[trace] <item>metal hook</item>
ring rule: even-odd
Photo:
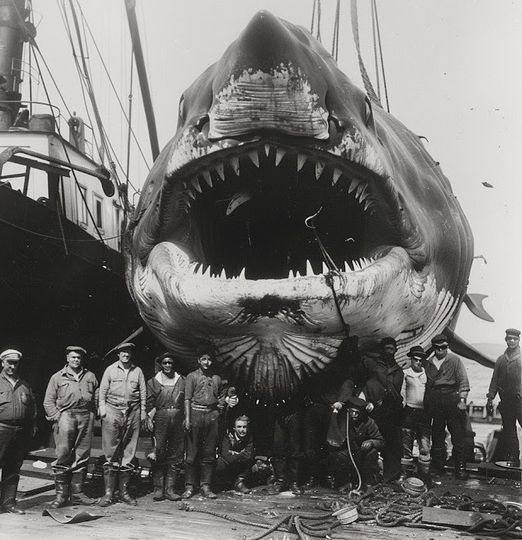
[[[314,230],[316,229],[316,227],[313,223],[311,224],[308,223],[313,221],[318,215],[322,210],[323,209],[322,205],[318,210],[317,212],[306,218],[305,218],[304,222],[306,226],[307,227]]]

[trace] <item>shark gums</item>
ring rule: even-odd
[[[416,135],[370,99],[339,70],[332,56],[307,31],[265,12],[259,12],[218,62],[208,68],[181,97],[177,132],[154,164],[127,232],[127,283],[143,319],[163,345],[190,368],[202,347],[213,346],[217,361],[245,393],[267,403],[280,401],[331,366],[348,331],[358,337],[363,352],[385,335],[397,338],[399,361],[413,344],[427,347],[432,336],[450,326],[464,298],[473,256],[473,240],[470,228],[446,178]]]

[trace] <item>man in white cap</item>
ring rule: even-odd
[[[131,362],[135,346],[133,343],[123,343],[114,349],[118,356],[118,360],[109,366],[105,371],[100,384],[99,401],[99,410],[102,421],[102,445],[106,460],[104,467],[105,495],[99,502],[100,506],[108,506],[113,502],[116,480],[119,479],[119,499],[127,504],[136,505],[136,500],[129,495],[128,486],[133,468],[132,462],[135,456],[140,428],[140,422],[146,422],[146,383],[142,370]]]
[[[7,349],[0,353],[2,368],[0,375],[0,467],[2,471],[2,476],[0,502],[4,511],[19,514],[26,514],[16,506],[16,496],[19,479],[19,473],[23,460],[29,449],[35,427],[36,413],[35,401],[32,391],[26,382],[21,379],[18,374],[19,364],[22,354],[14,349]]]
[[[56,489],[56,499],[49,505],[53,508],[59,508],[68,504],[71,491],[80,497],[77,502],[84,502],[81,497],[83,480],[91,449],[94,415],[97,407],[98,391],[98,381],[93,373],[84,368],[83,361],[86,355],[86,350],[79,346],[67,346],[66,351],[66,365],[52,376],[48,384],[43,404],[46,414],[46,418],[54,423],[54,435],[56,450],[56,460],[52,463]]]

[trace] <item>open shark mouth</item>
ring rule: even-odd
[[[183,361],[191,365],[203,346],[213,346],[217,359],[246,395],[268,402],[282,401],[335,362],[347,329],[358,338],[363,351],[388,334],[398,339],[400,360],[412,344],[425,346],[433,335],[447,325],[462,299],[470,261],[452,275],[445,266],[462,253],[468,257],[468,241],[460,240],[459,227],[470,233],[446,181],[415,136],[381,110],[374,111],[364,94],[358,102],[356,113],[337,113],[317,99],[312,79],[293,60],[272,70],[241,69],[230,76],[203,109],[197,102],[204,91],[189,91],[181,107],[179,131],[155,165],[129,230],[128,284],[143,318],[159,339]],[[263,13],[261,25],[282,25],[279,20]],[[274,99],[274,79],[286,89]],[[195,113],[186,102],[196,95]],[[244,33],[258,32],[258,21]]]

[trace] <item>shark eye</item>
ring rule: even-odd
[[[209,122],[209,118],[208,114],[206,114],[198,119],[197,123],[195,125],[196,129],[201,132],[204,128]]]
[[[374,119],[373,114],[373,110],[371,102],[368,96],[365,96],[365,122],[366,126],[372,129],[376,128],[375,127]]]
[[[178,109],[178,115],[181,122],[183,122],[185,118],[184,111],[184,102],[185,100],[184,95],[182,95],[179,102]]]

